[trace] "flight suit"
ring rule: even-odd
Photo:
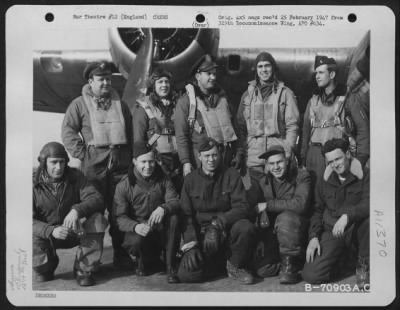
[[[72,157],[80,159],[82,163],[82,170],[86,177],[95,184],[96,188],[104,195],[104,202],[109,214],[110,230],[114,251],[114,256],[119,257],[127,257],[121,247],[122,237],[115,228],[115,221],[112,212],[112,202],[116,185],[127,172],[131,161],[132,137],[132,121],[131,114],[128,107],[120,100],[119,96],[115,90],[111,90],[111,96],[112,102],[110,110],[104,111],[97,109],[88,84],[82,87],[82,95],[71,102],[65,114],[62,126],[62,140],[65,147]],[[97,127],[100,132],[95,132]]]
[[[195,110],[191,110],[191,102],[189,93],[185,93],[178,99],[175,116],[175,131],[179,157],[182,164],[191,163],[195,168],[199,167],[198,154],[198,144],[210,137],[214,139],[224,146],[223,157],[224,164],[230,165],[233,155],[235,144],[237,139],[234,128],[229,105],[225,93],[221,90],[212,94],[211,98],[207,98],[195,85],[193,96],[196,101],[196,106]],[[193,118],[191,118],[191,111],[195,111]]]
[[[44,178],[40,176],[39,180],[33,187],[33,270],[40,274],[53,274],[59,262],[56,249],[63,248],[71,248],[78,246],[76,253],[74,265],[74,269],[84,271],[95,271],[98,269],[103,249],[103,241],[106,228],[108,224],[106,220],[102,214],[104,205],[103,199],[101,195],[89,181],[84,177],[80,171],[72,168],[68,168],[65,173],[64,180],[60,182],[56,193],[53,192],[50,186]],[[70,234],[66,240],[55,239],[52,235],[54,229],[63,224],[64,219],[71,209],[75,209],[81,219],[81,223],[82,229],[80,234]],[[41,173],[40,170],[36,173]]]

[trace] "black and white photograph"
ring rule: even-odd
[[[18,168],[19,176],[7,173],[7,296],[14,305],[112,306],[279,305],[347,305],[388,305],[395,296],[395,216],[394,35],[394,16],[386,7],[316,7],[310,6],[202,7],[86,6],[45,7],[17,6],[9,10],[6,20],[10,27],[29,10],[25,30],[15,27],[7,32],[7,171]],[[29,31],[31,39],[23,41],[23,31]]]

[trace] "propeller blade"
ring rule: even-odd
[[[130,71],[123,93],[122,99],[128,106],[132,112],[133,108],[135,105],[137,99],[144,96],[146,92],[146,82],[150,72],[152,63],[153,49],[154,51],[153,35],[151,29],[147,28],[143,28],[144,39],[140,48],[137,54],[136,60],[133,65]]]

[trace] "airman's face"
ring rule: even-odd
[[[46,161],[46,170],[49,176],[54,179],[58,179],[62,178],[66,166],[66,162],[65,158],[52,157],[48,157]]]
[[[315,77],[318,87],[323,88],[327,87],[330,83],[333,83],[335,75],[335,71],[329,72],[328,67],[326,64],[318,66],[315,70]]]
[[[88,80],[90,86],[95,96],[102,97],[110,93],[111,89],[111,75],[98,76],[94,75],[93,77]]]
[[[340,150],[339,148],[327,153],[325,153],[325,160],[327,165],[330,165],[333,170],[337,175],[341,176],[345,176],[349,170],[350,168],[350,160],[351,156],[349,152],[344,153],[341,149]]]
[[[215,87],[216,81],[216,68],[213,69],[207,72],[197,72],[195,76],[197,81],[200,88],[204,90],[210,90]]]
[[[150,177],[153,173],[155,169],[156,165],[155,156],[154,158],[154,154],[152,151],[145,154],[143,154],[133,159],[133,162],[136,168],[141,175],[145,178],[146,178]]]
[[[277,155],[272,155],[267,159],[266,163],[267,169],[274,177],[278,179],[282,179],[284,177],[287,170],[287,160],[285,156],[285,154],[275,154]]]
[[[169,94],[170,90],[170,82],[168,78],[166,77],[161,77],[161,78],[155,81],[155,91],[157,95],[161,98],[165,98]]]
[[[270,81],[273,76],[273,71],[272,64],[268,61],[260,61],[259,63],[258,61],[256,68],[258,77],[261,82],[266,82]]]
[[[207,151],[201,152],[199,155],[199,159],[201,163],[203,171],[206,173],[211,173],[215,171],[218,167],[220,163],[220,152],[217,146],[214,146],[213,148]]]

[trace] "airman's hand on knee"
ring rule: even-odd
[[[72,231],[76,232],[77,230],[78,225],[77,223],[79,219],[78,213],[75,209],[71,209],[71,210],[66,216],[64,219],[63,224],[63,226],[67,228],[71,231]]]
[[[150,226],[146,224],[142,223],[141,224],[137,224],[134,229],[136,233],[144,237],[146,237],[150,230]]]
[[[315,251],[317,251],[317,255],[320,256],[320,245],[319,241],[317,237],[315,237],[311,239],[308,245],[306,252],[306,260],[308,263],[313,262],[315,254]]]
[[[160,206],[154,210],[150,216],[148,222],[148,226],[149,224],[151,228],[153,225],[161,223],[163,219],[165,214],[165,209]]]
[[[58,226],[53,230],[52,235],[55,239],[63,240],[67,239],[67,238],[69,234],[69,229],[66,227],[62,226]]]
[[[342,237],[344,234],[345,229],[348,223],[348,218],[347,214],[343,214],[337,221],[334,226],[332,230],[332,232],[333,236],[338,237]]]

